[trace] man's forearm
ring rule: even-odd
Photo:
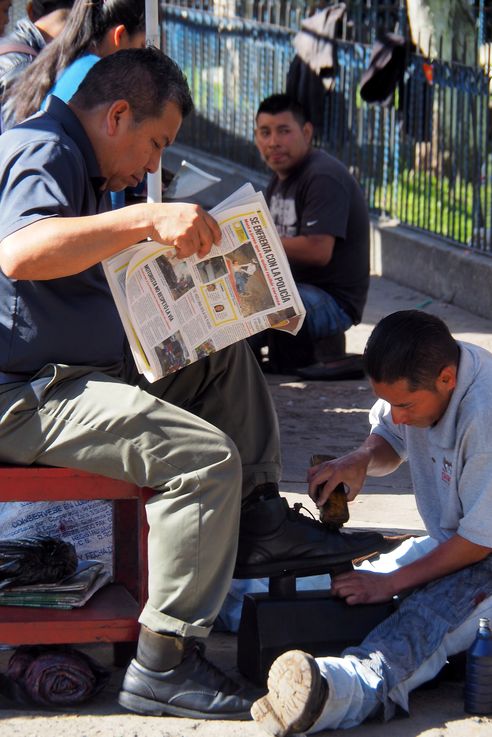
[[[308,469],[309,495],[319,505],[325,503],[329,495],[339,483],[344,483],[347,490],[347,500],[352,501],[360,491],[368,474],[375,476],[382,476],[392,472],[400,465],[401,459],[385,439],[379,436],[371,435],[358,449],[332,461],[328,461]]]
[[[367,458],[367,475],[376,477],[388,475],[398,468],[403,460],[400,457],[388,442],[382,436],[375,434],[371,434],[364,442],[357,451]]]
[[[397,570],[389,573],[384,573],[356,570],[340,574],[332,579],[332,594],[344,598],[348,604],[376,603],[390,600],[394,596],[443,577],[482,560],[492,552],[490,548],[474,544],[457,535],[451,538],[420,559]]]
[[[455,535],[415,562],[401,568],[391,574],[392,582],[395,594],[443,577],[482,560],[492,552],[491,548],[475,544],[458,535]]]
[[[87,217],[49,217],[31,224],[15,232],[3,240],[0,249],[0,265],[7,276],[18,279],[39,280],[63,277],[79,273],[128,246],[145,238],[149,229],[143,218],[139,218],[136,210],[129,218],[126,207],[124,213],[118,210]]]
[[[335,242],[334,236],[327,235],[314,235],[310,236],[302,235],[292,237],[284,236],[281,239],[284,249],[289,260],[295,263],[317,266],[326,266],[331,259]]]
[[[5,275],[11,278],[26,280],[47,280],[77,274],[129,246],[150,237],[161,243],[175,247],[179,259],[197,252],[201,257],[207,254],[214,242],[218,243],[222,234],[215,220],[198,206],[186,203],[143,203],[96,215],[77,217],[52,217],[39,220],[7,236],[0,244],[0,265]]]

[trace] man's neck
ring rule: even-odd
[[[70,11],[69,9],[57,9],[35,21],[34,24],[42,35],[46,43],[49,43],[63,30]]]

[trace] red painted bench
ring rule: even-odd
[[[145,515],[145,501],[153,492],[149,489],[140,488],[130,483],[71,469],[38,466],[26,467],[0,465],[0,502],[17,501],[113,500],[113,568],[114,582],[100,590],[82,607],[69,610],[58,610],[50,608],[39,608],[0,606],[0,643],[13,645],[30,644],[67,644],[100,642],[117,643],[130,643],[136,641],[139,628],[137,620],[147,595],[147,527]]]

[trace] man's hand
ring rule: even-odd
[[[366,476],[369,459],[367,454],[355,451],[338,459],[321,463],[308,469],[308,493],[318,507],[322,506],[327,500],[332,492],[339,483],[343,483],[347,491],[347,501],[353,501],[361,489]]]
[[[392,575],[389,573],[379,573],[360,571],[352,571],[338,575],[332,578],[331,593],[335,596],[345,599],[346,603],[351,605],[383,602],[391,600],[397,592],[394,589]]]
[[[333,577],[331,590],[334,595],[345,599],[348,604],[371,603],[387,601],[402,591],[406,591],[443,577],[461,569],[479,562],[492,553],[491,548],[475,544],[456,534],[422,557],[389,573],[381,573],[361,571],[353,571]]]
[[[215,219],[211,216],[198,205],[185,203],[153,204],[153,220],[154,232],[153,239],[164,244],[174,246],[178,258],[182,259],[194,254],[203,257],[209,253],[213,243],[218,244],[221,239],[220,229]]]
[[[328,461],[308,469],[309,494],[318,507],[324,504],[336,486],[341,482],[345,485],[348,501],[352,501],[360,491],[367,475],[374,476],[383,476],[395,470],[401,464],[401,459],[386,440],[376,434],[371,434],[358,449],[333,461]],[[317,489],[322,486],[321,490]]]

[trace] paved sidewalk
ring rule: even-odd
[[[300,499],[309,506],[305,491],[305,471],[312,453],[343,453],[355,447],[366,436],[368,411],[373,401],[367,380],[336,382],[302,382],[293,377],[269,376],[268,380],[279,412],[284,456],[282,491],[293,501]],[[187,719],[142,717],[124,712],[117,704],[116,695],[124,671],[113,668],[111,683],[100,696],[86,705],[69,713],[17,710],[0,710],[1,737],[73,737],[192,737],[260,737],[261,731],[251,722],[211,722]],[[462,682],[442,682],[434,688],[413,693],[411,700],[411,716],[384,724],[372,723],[341,733],[356,737],[492,737],[492,719],[466,716],[463,711]],[[350,352],[361,352],[372,328],[382,316],[398,309],[422,308],[444,318],[456,337],[492,349],[492,323],[445,304],[429,300],[426,296],[381,278],[373,277],[363,324],[349,330],[347,347]],[[420,531],[422,525],[414,504],[408,472],[404,467],[388,479],[376,479],[367,484],[366,490],[352,505],[349,525]],[[235,636],[214,634],[209,641],[208,652],[223,668],[235,674]],[[86,649],[94,657],[111,668],[111,648],[102,644]],[[5,672],[9,651],[0,654],[0,672]]]

